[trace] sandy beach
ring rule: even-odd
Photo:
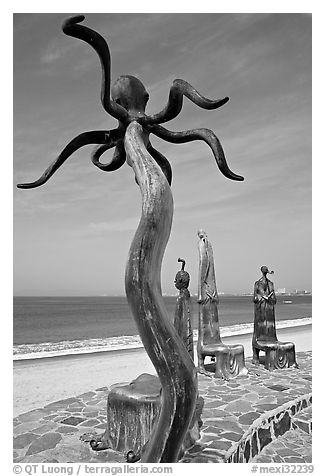
[[[19,361],[14,361],[14,370],[13,383],[14,387],[13,404],[13,415],[15,416],[33,409],[42,407],[48,403],[80,394],[101,387],[123,382],[128,382],[135,378],[142,373],[155,373],[155,369],[143,348],[133,350],[106,352],[91,354],[78,355]],[[295,343],[296,352],[312,350],[312,325],[296,327],[277,330],[278,339],[282,341],[291,341]],[[236,336],[226,337],[222,340],[228,344],[240,343],[244,345],[245,351],[245,357],[250,357],[252,353],[251,348],[252,333]]]

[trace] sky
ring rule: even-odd
[[[123,74],[131,74],[140,78],[150,95],[146,113],[158,113],[166,104],[171,84],[175,78],[184,79],[205,96],[212,99],[230,96],[230,101],[220,109],[209,111],[200,109],[185,98],[183,109],[177,118],[165,124],[168,129],[178,131],[201,127],[213,130],[222,143],[230,170],[245,177],[244,182],[231,181],[221,174],[207,145],[200,141],[183,144],[170,144],[152,136],[152,144],[170,160],[173,171],[174,220],[162,267],[162,288],[164,293],[175,293],[174,278],[180,267],[177,259],[182,257],[191,276],[190,291],[196,294],[198,274],[197,229],[204,228],[213,247],[218,290],[227,293],[250,292],[263,264],[276,272],[272,278],[276,288],[311,290],[311,160],[311,16],[306,14],[262,13],[124,14],[88,13],[84,23],[102,34],[108,42],[112,58],[112,80]],[[101,71],[97,54],[86,43],[62,34],[61,24],[69,14],[28,14],[14,14],[13,66],[14,136],[14,264],[14,295],[124,295],[124,273],[129,248],[141,214],[141,197],[131,168],[126,164],[116,172],[102,172],[90,162],[91,146],[85,147],[72,155],[47,183],[38,189],[18,190],[15,184],[36,180],[72,138],[87,130],[116,128],[117,122],[103,110],[100,100]],[[111,151],[101,158],[109,161]]]

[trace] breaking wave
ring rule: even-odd
[[[141,339],[138,335],[126,335],[114,337],[85,339],[83,340],[71,340],[56,342],[48,342],[36,344],[23,344],[15,345],[13,349],[13,360],[19,360],[38,359],[71,355],[88,354],[100,352],[116,351],[120,351],[141,348],[143,347]],[[220,327],[221,337],[232,336],[246,334],[253,332],[253,323],[246,323]],[[280,320],[276,322],[277,329],[308,325],[312,323],[312,317],[307,317],[303,318],[286,320]],[[197,341],[197,330],[194,330],[194,341]]]

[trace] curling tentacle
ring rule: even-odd
[[[111,60],[109,48],[104,38],[100,34],[86,26],[78,24],[86,18],[82,15],[77,16],[66,19],[62,26],[62,30],[66,35],[71,36],[84,41],[94,48],[99,57],[102,68],[102,78],[101,99],[104,109],[115,118],[119,120],[126,120],[128,117],[128,112],[120,105],[111,100],[110,95],[111,71]]]
[[[220,142],[214,132],[208,129],[196,129],[179,132],[170,131],[163,127],[158,125],[154,125],[149,127],[150,132],[163,139],[169,142],[176,143],[184,143],[196,140],[202,140],[208,144],[214,155],[217,164],[222,174],[227,178],[238,181],[244,181],[243,177],[232,172],[229,168]]]
[[[150,124],[156,124],[163,123],[175,118],[181,111],[183,103],[183,96],[186,96],[188,99],[201,108],[210,110],[218,108],[228,102],[229,98],[227,97],[221,99],[211,100],[201,95],[197,90],[184,80],[180,79],[175,79],[170,89],[168,102],[165,108],[160,112],[152,116],[148,116],[147,123]]]
[[[39,179],[35,181],[30,183],[18,184],[17,187],[19,188],[26,189],[35,188],[40,186],[47,182],[63,163],[76,151],[80,148],[86,145],[93,144],[105,144],[114,141],[114,135],[117,134],[118,128],[113,131],[103,130],[95,131],[91,131],[85,132],[81,134],[76,137],[65,147],[61,153],[49,167],[45,171]]]
[[[114,171],[118,169],[125,163],[126,159],[126,155],[123,142],[122,140],[115,144],[104,144],[96,147],[92,153],[91,158],[93,164],[99,168],[104,171]],[[115,146],[116,144],[116,148],[112,159],[109,163],[105,164],[101,163],[99,159],[103,153]]]

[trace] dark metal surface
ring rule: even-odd
[[[254,283],[254,329],[252,341],[253,353],[253,364],[259,364],[260,360],[259,355],[260,351],[265,351],[265,368],[271,370],[277,368],[283,368],[293,366],[297,366],[295,355],[295,347],[294,343],[288,342],[282,342],[278,341],[276,332],[275,313],[276,296],[273,282],[267,278],[267,274],[273,274],[273,271],[269,271],[266,266],[261,266],[262,277]]]
[[[188,288],[190,280],[190,275],[185,269],[185,260],[179,258],[177,262],[182,262],[182,266],[181,270],[177,272],[174,283],[176,288],[179,290],[179,295],[177,298],[174,319],[174,325],[177,332],[183,342],[193,361],[194,361],[193,330],[192,332],[192,306],[191,297]]]
[[[215,377],[227,379],[235,377],[238,375],[246,375],[248,371],[245,366],[244,349],[242,345],[226,345],[222,343],[220,335],[218,312],[218,296],[215,276],[213,252],[212,247],[208,239],[206,233],[202,230],[198,231],[199,240],[198,244],[199,248],[199,279],[198,294],[199,312],[198,335],[197,351],[198,359],[198,371],[206,375],[211,376],[204,366],[205,357],[209,356],[215,358]]]
[[[92,162],[103,171],[115,171],[125,163],[125,152],[123,142],[127,126],[134,120],[143,126],[147,131],[167,141],[175,143],[183,143],[195,140],[203,140],[210,146],[220,170],[225,176],[233,180],[244,180],[241,176],[233,173],[228,167],[220,141],[213,132],[207,129],[196,129],[188,131],[176,132],[169,131],[158,124],[166,122],[174,118],[181,112],[184,96],[198,106],[207,110],[216,109],[227,103],[229,98],[213,100],[208,99],[203,96],[184,80],[176,79],[171,87],[167,105],[161,112],[149,117],[145,112],[146,105],[149,99],[149,95],[141,81],[136,77],[129,75],[120,76],[111,86],[111,60],[109,48],[104,38],[97,32],[81,24],[86,19],[82,14],[68,19],[64,22],[62,29],[65,34],[86,42],[95,50],[98,55],[102,69],[101,102],[106,112],[118,120],[118,128],[111,130],[84,132],[72,140],[37,181],[17,185],[18,188],[34,188],[43,185],[75,151],[88,144],[100,144],[95,149],[92,155]],[[172,177],[171,167],[165,156],[153,148],[148,139],[145,145],[150,154],[161,168],[170,185]],[[105,164],[100,162],[99,158],[104,152],[116,146],[113,159]]]
[[[197,380],[195,366],[169,319],[161,292],[161,269],[162,259],[171,229],[173,210],[173,201],[170,187],[164,175],[145,147],[142,127],[135,122],[128,127],[125,142],[128,163],[133,167],[142,195],[142,216],[130,249],[125,278],[126,295],[138,327],[139,333],[145,348],[156,369],[162,385],[161,410],[159,418],[140,461],[147,462],[176,462],[184,439],[192,419],[196,404],[197,390]]]

